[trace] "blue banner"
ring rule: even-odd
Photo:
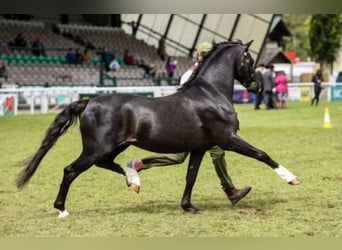
[[[342,101],[342,86],[332,86],[331,89],[331,101]]]

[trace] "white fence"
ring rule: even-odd
[[[18,110],[29,110],[29,114],[34,114],[38,108],[41,113],[46,113],[59,107],[65,105],[82,98],[90,98],[97,95],[116,92],[117,93],[129,93],[149,96],[152,97],[158,97],[168,95],[175,92],[177,88],[176,86],[170,86],[156,87],[150,86],[152,87],[50,87],[46,88],[42,87],[32,87],[10,88],[6,88],[0,89],[0,116],[9,113],[16,115]]]
[[[168,95],[175,92],[177,90],[177,86],[152,86],[150,87],[47,87],[49,88],[37,87],[6,88],[0,89],[0,115],[11,114],[17,115],[18,110],[29,110],[29,114],[34,114],[37,109],[42,113],[47,113],[61,106],[69,104],[70,102],[78,100],[82,98],[90,98],[97,95],[116,92],[117,93],[129,93],[143,95],[151,97],[159,97]],[[288,101],[310,101],[313,95],[313,83],[289,83],[289,92]],[[321,99],[329,101],[342,101],[342,83],[323,83],[324,87],[321,94]],[[235,85],[234,92],[234,102],[252,102],[254,98],[253,94],[249,93],[240,85]]]

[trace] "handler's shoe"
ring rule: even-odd
[[[232,204],[233,205],[237,204],[242,198],[243,198],[251,191],[252,187],[246,187],[241,189],[231,188],[227,187],[229,188],[223,188],[223,190],[226,194],[228,198]]]
[[[127,186],[130,186],[135,192],[139,193],[140,189],[140,179],[138,173],[134,167],[135,160],[132,160],[127,163],[127,167],[124,168],[125,173],[126,181]]]

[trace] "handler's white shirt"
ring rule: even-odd
[[[189,79],[193,72],[197,69],[198,65],[198,62],[197,62],[187,70],[181,77],[180,81],[180,85],[182,85],[189,80]]]

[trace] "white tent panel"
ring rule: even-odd
[[[167,26],[169,18],[170,18],[170,14],[143,14],[141,22],[141,26],[137,34],[137,39],[139,39],[143,40],[147,43],[156,47],[158,46],[158,43],[159,37],[154,33],[163,34]]]
[[[189,20],[195,23],[200,24],[201,20],[202,20],[203,14],[179,14],[179,16]]]
[[[129,23],[131,23],[133,20],[134,22],[138,19],[139,15],[140,14],[121,14],[121,17],[122,21]],[[125,32],[126,33],[131,34],[132,30],[133,29],[129,26],[131,25],[123,25],[122,28]]]
[[[205,14],[174,14],[171,21],[171,14],[144,14],[142,18],[135,38],[144,40],[147,43],[156,47],[161,36],[167,33],[167,37],[166,41],[167,51],[171,56],[187,56],[193,47],[204,41],[213,41],[220,42],[232,37],[232,39],[238,39],[245,43],[254,39],[251,49],[252,55],[256,60],[261,50],[274,15],[272,14],[206,14],[202,28],[201,24]],[[122,19],[125,23],[133,21],[138,22],[139,15],[135,14],[122,14]],[[128,33],[132,33],[132,28],[127,25],[122,27]],[[170,23],[169,30],[166,29]]]
[[[235,39],[239,39],[245,43],[251,40],[255,40],[254,41],[250,49],[252,52],[252,54],[255,58],[259,53],[265,40],[273,15],[250,15],[244,14],[241,15],[235,31],[232,38]]]
[[[206,28],[215,32],[219,34],[225,38],[229,38],[228,37],[230,33],[233,28],[235,20],[236,20],[237,14],[211,14],[207,16],[207,17],[204,24],[204,28]]]
[[[172,26],[170,28],[168,37],[172,40],[173,40],[189,48],[193,45],[194,39],[198,30],[198,26],[195,24],[191,22],[184,22],[184,19],[181,18],[177,16],[175,16],[172,22]],[[167,51],[170,55],[182,55],[186,54],[186,51],[182,52],[177,50],[181,49],[178,47],[172,46],[174,47],[168,46]]]

